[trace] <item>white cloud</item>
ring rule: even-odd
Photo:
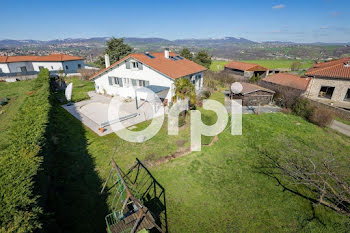
[[[282,4],[278,4],[280,5],[276,5],[271,8],[275,9],[282,9],[286,7],[286,5]]]

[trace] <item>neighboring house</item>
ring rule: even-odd
[[[118,95],[126,98],[128,97],[135,98],[136,90],[140,87],[147,87],[153,91],[166,103],[170,103],[174,93],[174,83],[176,79],[183,78],[189,79],[194,85],[197,92],[199,92],[203,85],[203,72],[206,68],[167,50],[163,52],[157,53],[145,53],[131,54],[94,75],[89,79],[95,81],[95,89],[97,93],[112,95]],[[109,62],[107,56],[106,63],[106,67]]]
[[[61,54],[52,54],[45,56],[0,56],[0,75],[3,74],[7,75],[12,74],[18,74],[22,75],[29,74],[34,74],[38,72],[43,68],[47,68],[51,72],[58,72],[60,69],[66,73],[77,73],[79,69],[83,69],[85,65],[84,64],[84,58],[69,55]]]
[[[304,94],[307,89],[308,86],[311,79],[312,78],[306,77],[302,77],[298,75],[291,74],[285,73],[275,73],[277,74],[270,75],[262,80],[263,82],[268,84],[273,89],[272,87],[283,87],[296,89],[296,91],[300,91],[300,94]]]
[[[237,61],[233,61],[227,64],[226,63],[224,70],[232,73],[249,79],[255,75],[255,76],[260,75],[261,79],[262,78],[266,77],[268,73],[268,69],[264,67],[257,64],[248,63]]]
[[[237,94],[236,94],[231,91],[229,95],[231,99],[242,99],[242,105],[245,106],[253,106],[266,105],[271,103],[275,92],[269,89],[261,87],[257,85],[249,83],[241,82],[241,84],[243,88],[241,92]]]
[[[350,109],[350,57],[346,57],[348,58],[344,58],[332,61],[315,64],[312,68],[309,69],[305,75],[312,78],[312,79],[308,87],[306,97],[322,102],[326,103],[330,103],[335,106]]]

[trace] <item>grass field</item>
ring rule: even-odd
[[[298,148],[345,154],[350,150],[350,139],[340,135],[329,129],[322,129],[294,115],[277,114],[243,115],[243,136],[232,136],[228,130],[219,135],[219,140],[212,146],[203,146],[201,152],[196,152],[150,169],[153,174],[166,189],[169,227],[171,232],[293,232],[301,231],[308,232],[325,232],[344,231],[349,220],[321,207],[316,208],[317,219],[312,219],[312,212],[309,203],[279,188],[275,182],[255,172],[252,167],[256,161],[257,148],[262,147],[271,152],[281,151],[286,147],[280,139],[284,137],[294,142]],[[109,160],[116,148],[115,159],[124,170],[134,163],[135,159],[154,161],[159,158],[189,147],[190,135],[188,127],[183,128],[178,136],[168,136],[166,123],[155,137],[142,144],[125,142],[113,134],[101,137],[81,125],[81,123],[57,105],[55,116],[59,146],[56,152],[55,174],[64,174],[55,178],[65,185],[65,195],[59,198],[54,198],[55,208],[53,209],[60,217],[58,224],[63,224],[65,230],[72,232],[103,232],[104,220],[102,215],[109,211],[107,206],[112,202],[112,195],[105,197],[98,195],[99,188],[107,176],[110,168]],[[222,101],[223,97],[217,92],[210,97]],[[137,126],[143,129],[143,124]]]
[[[229,128],[219,135],[219,140],[211,146],[203,146],[201,152],[195,152],[160,165],[149,168],[157,180],[165,187],[167,200],[168,219],[170,232],[346,232],[350,224],[350,220],[322,207],[315,207],[317,219],[313,217],[309,202],[282,190],[275,182],[256,172],[253,168],[257,161],[257,155],[262,148],[269,153],[285,153],[287,147],[286,140],[302,151],[316,150],[320,153],[331,153],[341,156],[347,155],[350,150],[350,138],[341,135],[330,129],[322,129],[296,116],[278,113],[274,114],[243,115],[243,136],[231,136]],[[141,144],[127,142],[112,134],[101,137],[82,125],[80,121],[72,116],[56,103],[53,108],[51,123],[53,126],[52,139],[54,143],[53,154],[54,161],[50,170],[51,189],[48,201],[48,212],[53,213],[51,219],[53,228],[58,226],[62,232],[105,232],[104,216],[108,213],[113,198],[112,194],[106,195],[99,194],[102,184],[106,180],[110,167],[109,161],[115,150],[117,155],[113,156],[124,171],[135,162],[135,158],[152,162],[161,157],[186,149],[190,146],[190,132],[188,126],[181,129],[178,136],[168,136],[166,121],[157,136]],[[17,96],[16,102],[30,89],[30,81],[10,84],[0,83],[0,96]],[[81,96],[85,96],[84,92],[91,89],[91,84],[76,80],[77,84],[72,91]],[[0,117],[0,129],[6,128],[3,122],[12,116],[6,111]],[[202,111],[207,117],[208,124],[217,116],[211,112]],[[223,102],[223,95],[215,92],[210,98]],[[15,111],[17,106],[12,104],[6,107]],[[138,129],[142,129],[148,122],[137,125]],[[0,131],[1,141],[7,135]]]
[[[6,97],[10,99],[9,103],[7,105],[0,107],[0,152],[6,145],[8,128],[11,123],[12,118],[13,118],[21,105],[23,101],[32,87],[32,81],[19,81],[21,82],[10,83],[0,82],[0,99]]]
[[[302,69],[306,69],[310,68],[313,64],[313,61],[311,60],[247,60],[242,62],[255,63],[270,69],[285,68],[290,68],[292,63],[297,61],[302,63]],[[228,63],[227,61],[212,61],[212,63],[210,67],[210,70],[215,71],[222,70],[224,66],[224,65]]]

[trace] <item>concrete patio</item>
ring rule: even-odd
[[[109,122],[108,115],[108,110],[112,97],[100,95],[92,91],[88,93],[90,99],[75,103],[71,105],[62,105],[62,107],[79,120],[86,126],[100,136],[104,136],[113,132],[112,127],[108,123]],[[122,98],[116,97],[120,104],[119,118],[127,118],[124,120],[120,121],[125,128],[135,125],[144,121],[152,119],[153,117],[152,105],[146,101],[139,101],[139,108],[137,109],[135,100],[130,100],[126,101]],[[99,131],[99,128],[106,123],[108,124],[105,126],[103,132]],[[115,125],[113,128],[116,129]],[[121,129],[123,127],[118,127]]]

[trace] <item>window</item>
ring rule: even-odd
[[[146,86],[145,81],[143,80],[138,80],[139,82],[139,86],[144,87]]]
[[[53,68],[55,67],[51,66],[51,70],[55,69]]]
[[[155,58],[154,56],[148,53],[145,53],[146,56],[152,59]]]
[[[344,101],[350,101],[350,89],[348,89],[344,99]]]
[[[0,73],[3,73],[2,69],[0,67]]]
[[[69,69],[70,68],[66,65],[65,67],[67,71]]]
[[[138,69],[138,62],[132,62],[132,68],[137,69]]]
[[[78,64],[78,69],[81,69],[81,64]]]
[[[326,86],[322,86],[319,93],[319,97],[331,99],[334,91],[335,87]]]
[[[40,66],[38,67],[40,71],[45,68],[42,66]]]

